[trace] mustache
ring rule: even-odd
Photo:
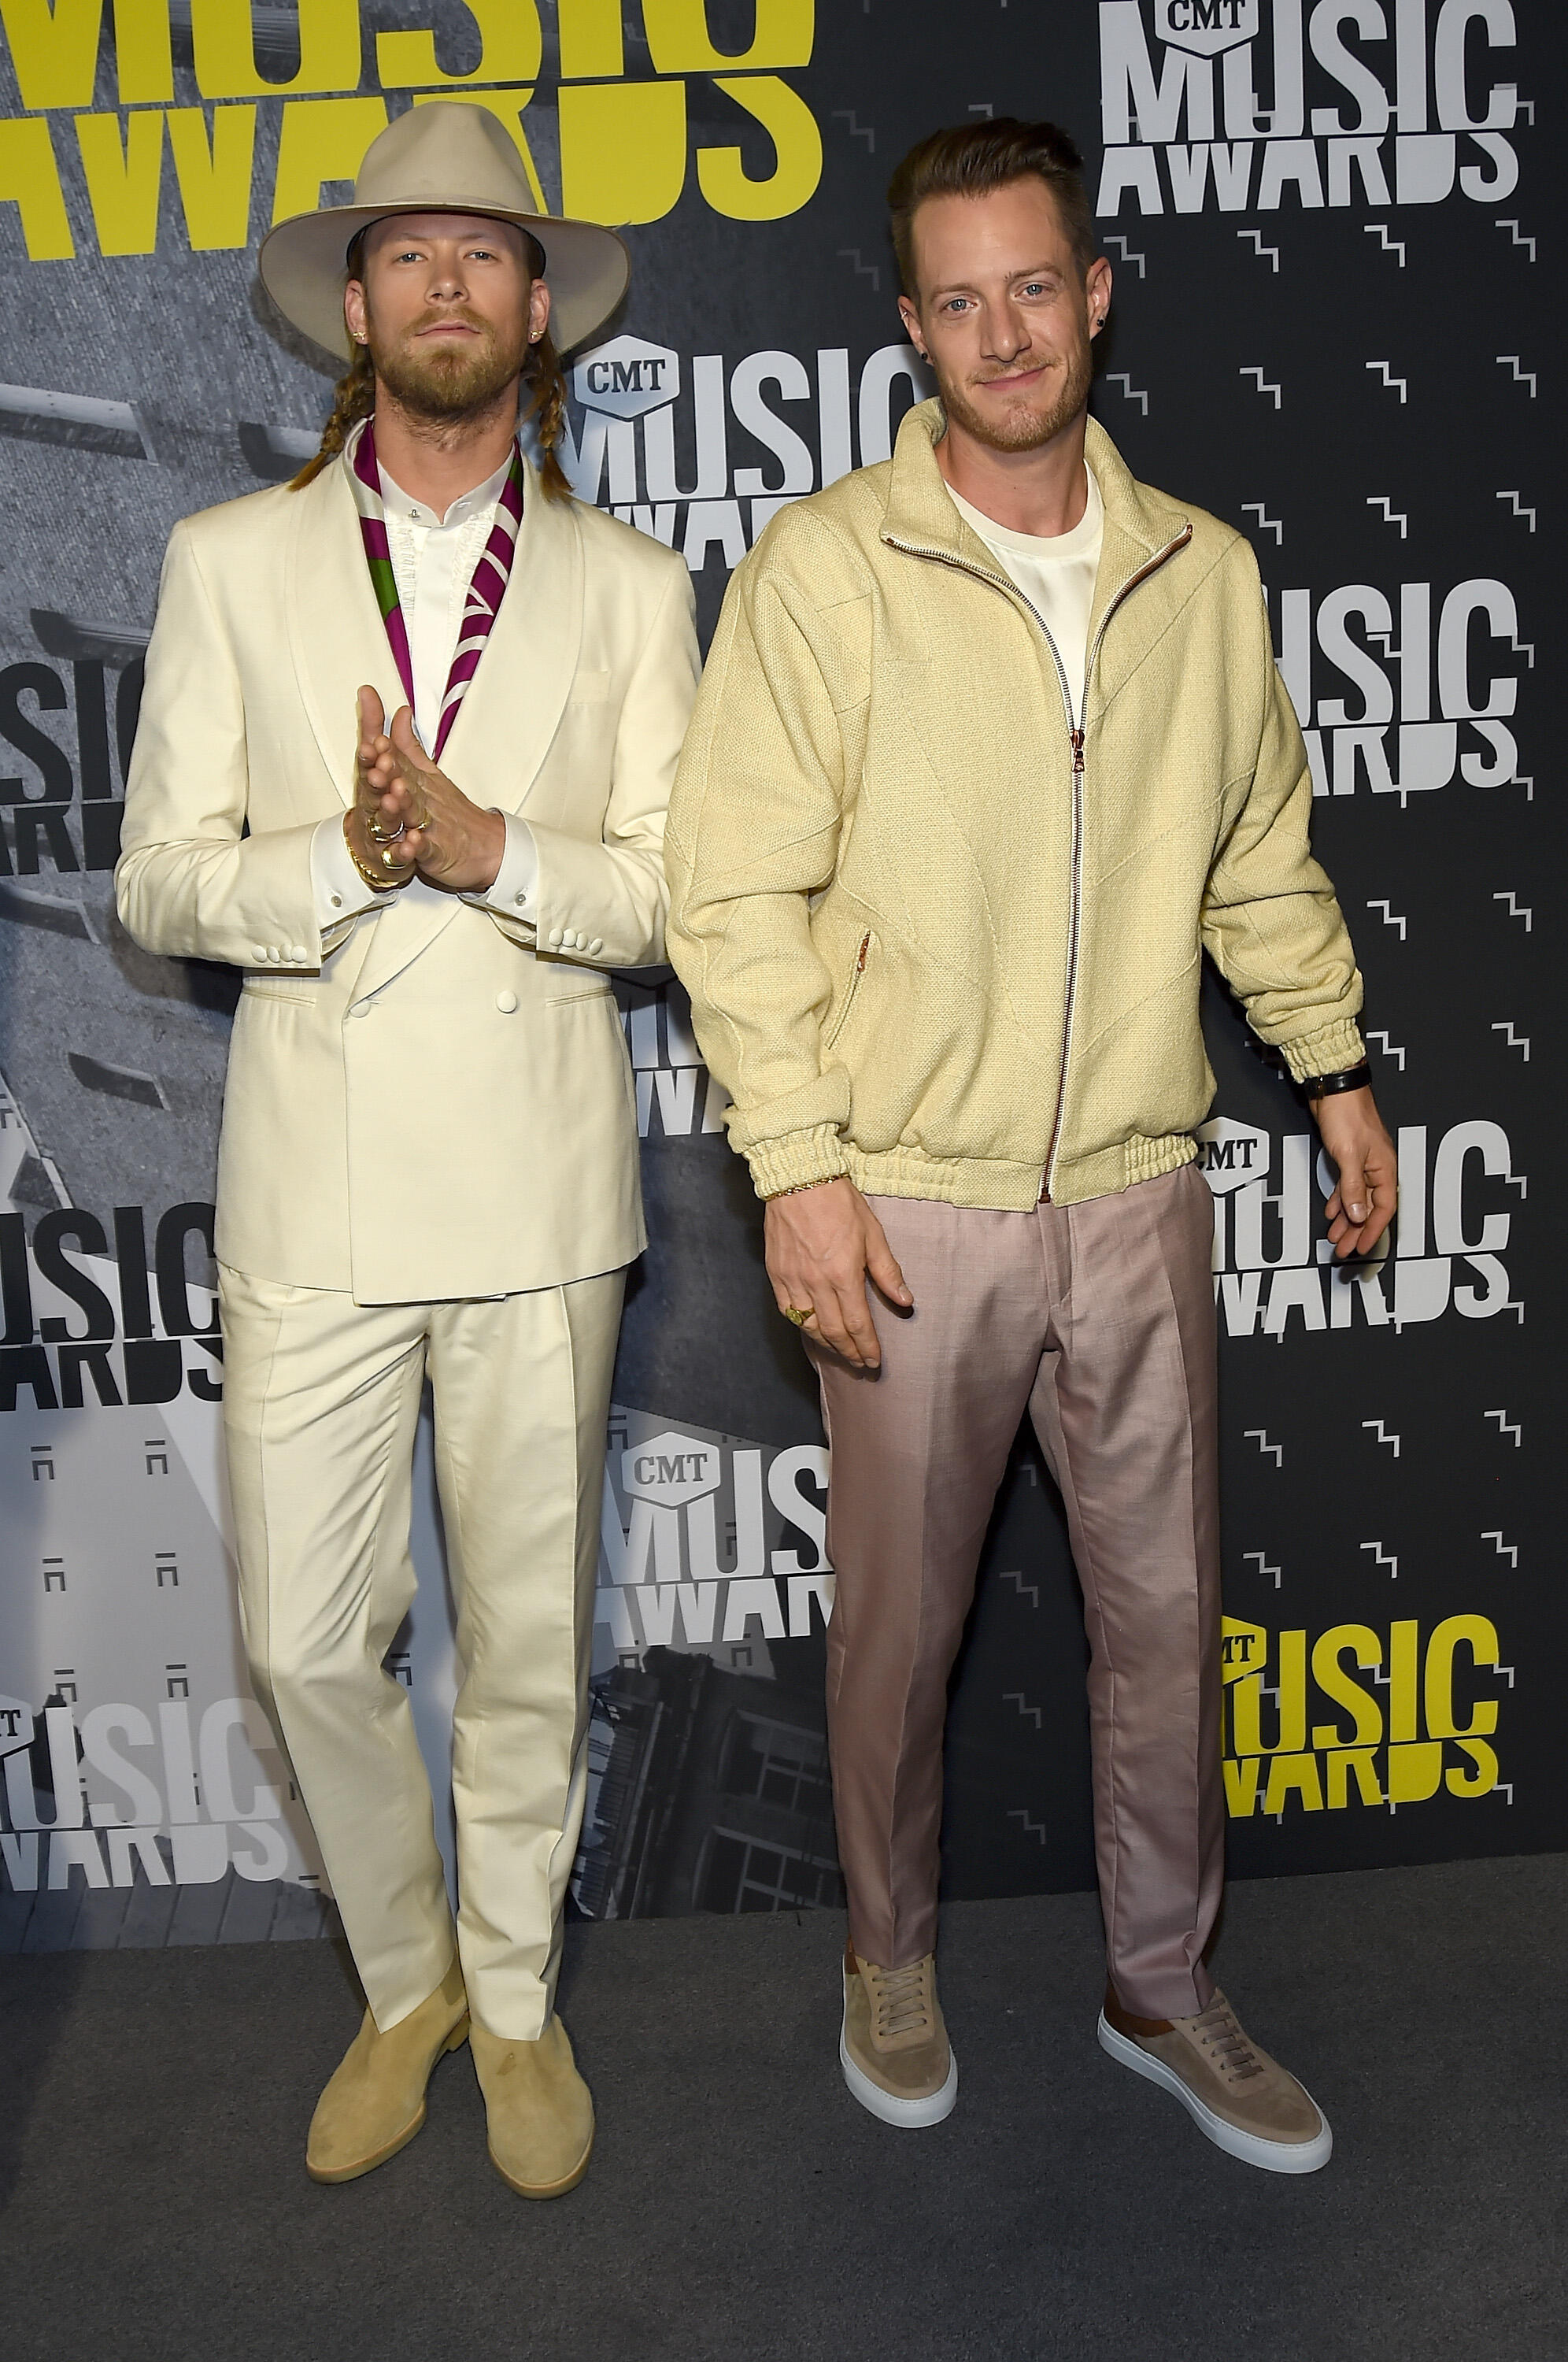
[[[493,324],[464,307],[429,311],[411,323],[403,332],[403,341],[408,342],[433,327],[456,322],[486,337],[493,337]]]

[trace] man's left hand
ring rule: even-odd
[[[370,731],[361,746],[360,759],[366,784],[382,799],[381,812],[389,827],[403,819],[408,833],[402,842],[420,874],[432,884],[457,893],[483,892],[494,882],[506,845],[505,824],[501,813],[476,806],[427,756],[415,735],[411,710],[404,704],[395,714],[389,732]]]
[[[1324,1149],[1337,1171],[1337,1184],[1326,1205],[1330,1238],[1339,1259],[1370,1253],[1388,1228],[1397,1203],[1397,1170],[1395,1146],[1376,1109],[1371,1088],[1366,1087],[1323,1096],[1312,1105]]]

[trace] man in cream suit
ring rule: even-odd
[[[116,899],[127,927],[149,950],[230,962],[245,970],[226,1095],[216,1200],[226,1406],[244,1632],[254,1676],[312,1818],[369,2003],[360,2031],[318,2103],[306,2149],[314,2178],[345,2181],[384,2161],[420,2129],[432,2066],[470,2033],[494,2164],[523,2195],[558,2195],[587,2170],[594,2114],[553,2005],[562,1905],[583,1809],[588,1662],[605,1422],[625,1268],[643,1246],[632,1082],[607,971],[662,958],[664,810],[698,671],[689,576],[669,552],[570,499],[554,453],[564,392],[552,343],[580,344],[620,302],[628,266],[620,240],[597,226],[536,217],[514,145],[482,107],[440,102],[409,110],[368,151],[353,203],[280,225],[261,249],[262,279],[294,325],[355,356],[317,459],[295,481],[185,520],[171,539],[127,799]],[[453,1721],[460,1907],[453,1926],[407,1694],[382,1664],[415,1588],[408,1551],[412,1450],[425,1377],[435,1388],[437,1471],[464,1674]],[[536,417],[542,469],[516,444],[520,399]]]

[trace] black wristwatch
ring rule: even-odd
[[[1359,1064],[1344,1070],[1301,1078],[1300,1087],[1307,1098],[1310,1100],[1370,1086],[1370,1064],[1364,1058]]]

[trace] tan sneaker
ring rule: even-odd
[[[455,1959],[440,1986],[391,2031],[381,2033],[368,2009],[353,2043],[322,2092],[307,2135],[306,2167],[311,2179],[323,2183],[344,2182],[361,2176],[390,2158],[416,2136],[425,2121],[425,2088],[437,2059],[469,2038],[469,2010],[460,1967]]]
[[[1264,2170],[1293,2174],[1313,2172],[1328,2163],[1332,2148],[1332,2134],[1326,2119],[1299,2081],[1246,2036],[1220,1992],[1201,2013],[1172,2021],[1140,2018],[1123,2010],[1110,1986],[1098,2028],[1099,2043],[1109,2055],[1171,2092],[1189,2113],[1204,2136],[1231,2156]]]
[[[591,2097],[575,2064],[571,2045],[560,2019],[552,2015],[537,2040],[512,2040],[493,2036],[474,2020],[470,2031],[470,2047],[487,2112],[489,2155],[495,2169],[516,2193],[535,2200],[563,2196],[580,2183],[588,2170],[594,2140],[595,2121]]]
[[[856,2100],[884,2123],[904,2128],[924,2127],[940,2122],[951,2113],[957,2094],[957,2070],[936,1994],[933,1955],[899,1970],[886,1970],[857,1959],[852,1947],[846,1947],[844,1972],[845,1999],[839,2058],[845,2081]]]

